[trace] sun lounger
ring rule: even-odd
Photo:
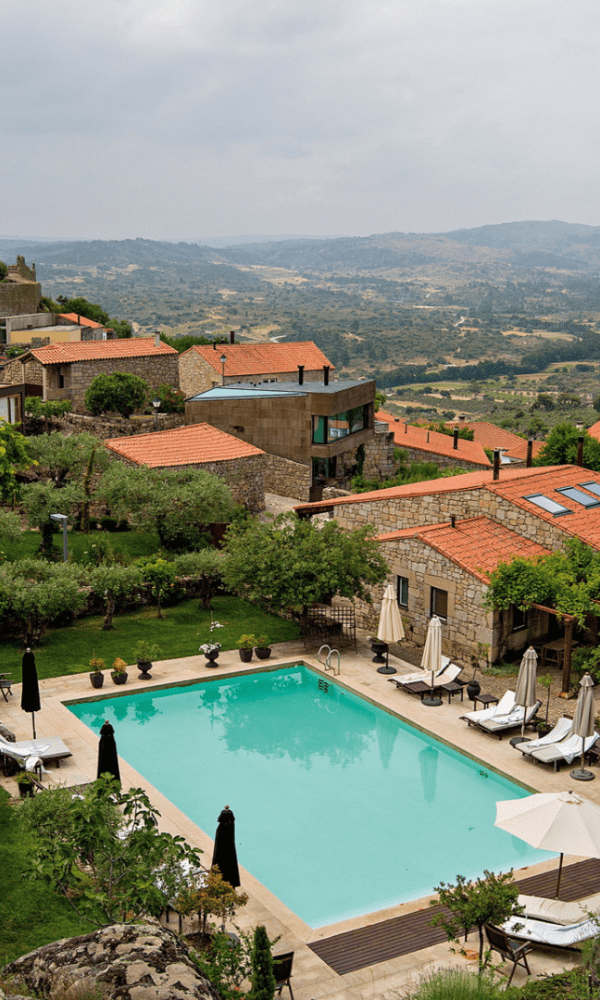
[[[431,684],[431,671],[426,670],[421,670],[408,674],[395,676],[388,678],[391,683],[393,683],[398,687],[402,687],[408,684],[421,681]],[[445,672],[452,662],[450,658],[446,656],[442,656],[442,666],[435,676],[439,677]],[[448,676],[447,681],[451,680]]]
[[[537,712],[541,706],[541,702],[538,700],[535,705],[526,710],[520,706],[516,707],[513,711],[504,716],[496,715],[491,719],[478,723],[478,727],[481,731],[492,734],[497,735],[499,739],[506,733],[530,724]]]
[[[588,917],[590,912],[594,912],[600,909],[600,892],[582,899],[569,902],[535,896],[519,895],[517,903],[524,908],[522,916],[561,925],[571,925],[585,921]]]
[[[517,744],[515,744],[515,748],[524,754],[531,754],[534,750],[560,742],[567,736],[572,726],[573,722],[572,718],[562,717],[558,721],[552,730],[545,736],[540,738]]]
[[[518,916],[513,916],[502,925],[502,929],[512,936],[530,942],[561,948],[575,948],[577,944],[599,934],[600,929],[595,920],[587,919],[577,923],[564,926]]]
[[[559,765],[563,762],[572,763],[576,758],[582,754],[582,749],[587,752],[596,742],[600,737],[600,733],[596,732],[592,736],[588,737],[583,741],[581,737],[575,735],[571,735],[559,742],[549,746],[545,746],[532,751],[530,755],[534,760],[553,764],[555,771],[559,769]],[[584,741],[586,746],[581,748]]]
[[[508,714],[513,710],[514,706],[515,692],[508,690],[503,696],[497,704],[488,708],[470,712],[459,717],[466,720],[469,725],[477,725],[481,722],[491,719],[497,716],[503,716]]]
[[[72,753],[60,737],[49,737],[42,739],[23,741],[12,743],[0,736],[0,755],[14,759],[29,767],[35,766],[25,762],[34,758],[40,760],[44,763],[55,761],[59,767],[60,760],[72,756]]]

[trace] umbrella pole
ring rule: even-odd
[[[559,863],[558,874],[557,879],[556,894],[555,898],[557,899],[559,898],[561,878],[562,872],[563,859],[564,855],[561,852]]]
[[[35,712],[32,712],[32,722],[33,738],[35,741],[36,737],[35,718]]]

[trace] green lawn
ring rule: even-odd
[[[107,533],[113,552],[125,555],[128,560],[152,555],[160,549],[158,534],[133,532],[115,532]],[[37,558],[40,544],[40,532],[27,530],[22,532],[20,540],[14,543],[4,540],[0,543],[0,551],[8,562],[26,558]],[[82,533],[68,531],[68,552],[78,561],[85,551],[100,533],[94,531],[87,535]],[[62,532],[54,536],[53,543],[58,558],[62,559]]]
[[[89,922],[79,918],[65,899],[54,894],[50,887],[23,879],[23,873],[31,843],[31,837],[20,832],[15,809],[8,806],[8,794],[0,788],[0,968],[21,955],[58,939],[92,932],[94,928]]]
[[[89,660],[94,656],[103,658],[108,669],[116,657],[121,657],[130,665],[133,661],[133,647],[141,638],[161,646],[163,659],[197,655],[200,644],[210,641],[211,612],[201,610],[197,598],[163,610],[164,619],[158,619],[156,606],[115,616],[113,631],[102,631],[102,617],[85,617],[66,627],[51,629],[43,636],[41,647],[35,649],[38,674],[41,678],[89,671]],[[240,636],[245,633],[268,636],[272,642],[292,640],[300,635],[297,623],[266,614],[253,605],[234,597],[214,597],[213,602],[213,618],[225,627],[213,631],[213,641],[220,642],[224,649],[234,649]],[[0,662],[2,671],[12,671],[12,681],[20,682],[23,647],[21,639],[3,637],[0,643]]]

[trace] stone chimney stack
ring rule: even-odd
[[[304,365],[298,365],[298,383],[299,385],[303,385],[304,381]]]

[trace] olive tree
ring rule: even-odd
[[[69,564],[61,563],[53,564],[42,560],[24,559],[13,563],[4,563],[0,569],[0,608],[4,614],[14,617],[20,623],[26,647],[38,643],[45,628],[60,615],[65,613],[76,614],[87,605],[87,593],[81,585],[80,568]]]
[[[51,556],[53,535],[57,529],[55,521],[51,518],[51,514],[60,513],[72,517],[76,512],[84,499],[84,492],[82,487],[76,484],[68,484],[59,490],[52,482],[39,482],[29,484],[23,488],[23,496],[22,503],[27,516],[27,520],[30,527],[39,529],[41,533],[40,553],[46,556]]]
[[[102,563],[92,570],[88,578],[88,582],[95,594],[103,599],[105,610],[105,615],[102,628],[107,631],[113,628],[113,618],[117,604],[132,598],[143,582],[143,575],[141,567],[135,563],[128,566],[117,564],[110,564]]]
[[[97,416],[107,412],[116,412],[127,419],[136,410],[141,409],[145,406],[150,390],[147,382],[139,376],[125,372],[116,372],[111,375],[102,374],[95,377],[86,391],[84,399],[85,405],[92,415]]]

